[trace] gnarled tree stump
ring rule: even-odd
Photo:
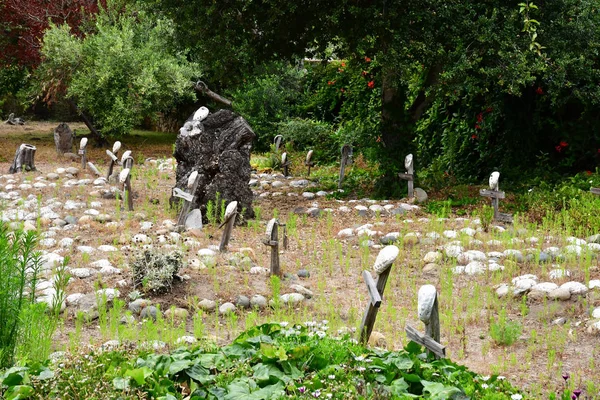
[[[58,125],[54,130],[54,140],[56,148],[58,154],[63,155],[61,154],[72,152],[73,144],[74,133],[69,126],[69,125],[63,122]]]
[[[37,148],[34,146],[27,144],[21,144],[17,150],[15,156],[13,163],[9,169],[9,173],[14,173],[24,171],[35,171],[34,159]]]

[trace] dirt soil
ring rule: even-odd
[[[525,273],[541,273],[539,265],[531,263],[507,267],[505,271],[473,277],[452,274],[453,261],[442,262],[431,272],[423,273],[425,254],[440,248],[444,241],[428,244],[400,244],[400,255],[393,267],[375,327],[385,338],[383,342],[388,349],[398,349],[407,343],[404,327],[407,323],[423,331],[423,326],[416,316],[418,288],[429,282],[438,288],[441,319],[441,341],[446,347],[448,357],[484,375],[495,373],[503,375],[517,386],[541,391],[543,398],[563,388],[561,373],[569,372],[578,386],[588,381],[600,383],[600,336],[588,334],[586,328],[590,308],[600,306],[600,296],[595,295],[564,302],[536,301],[518,298],[497,300],[493,286]],[[314,292],[314,297],[284,315],[295,322],[328,319],[333,327],[357,327],[367,304],[367,290],[361,276],[362,269],[369,269],[380,250],[359,246],[359,238],[336,239],[339,230],[369,223],[380,224],[371,229],[384,232],[420,232],[423,238],[427,232],[464,228],[470,222],[452,218],[436,225],[435,217],[420,211],[412,211],[403,216],[377,215],[359,216],[356,212],[342,213],[337,211],[340,206],[371,205],[364,200],[351,203],[321,198],[311,199],[283,196],[257,199],[254,205],[260,210],[260,220],[234,229],[231,241],[231,253],[240,248],[252,248],[254,265],[269,267],[270,249],[262,243],[266,222],[276,214],[281,221],[295,221],[297,226],[290,234],[288,249],[281,252],[281,265],[284,273],[293,275],[303,268],[310,272],[310,277],[283,281],[281,293],[291,292],[288,285],[298,283]],[[169,208],[168,199],[175,181],[174,170],[159,171],[149,158],[170,158],[172,145],[150,143],[139,136],[123,139],[123,149],[132,149],[137,171],[132,184],[136,194],[133,214],[120,211],[113,200],[92,197],[90,186],[76,186],[68,191],[57,187],[22,192],[23,197],[31,193],[44,200],[49,199],[103,202],[102,211],[123,222],[123,228],[114,229],[96,221],[78,225],[74,231],[58,231],[57,241],[66,236],[74,238],[77,245],[97,246],[107,244],[122,246],[139,230],[141,221],[152,221],[157,230],[165,219],[177,220],[176,211]],[[270,279],[264,275],[251,275],[245,270],[228,265],[230,253],[219,256],[217,270],[185,268],[182,272],[190,279],[175,284],[171,292],[149,298],[163,310],[173,306],[186,308],[193,314],[197,301],[204,298],[222,302],[235,301],[237,296],[260,294],[271,299]],[[19,144],[30,143],[38,147],[35,162],[38,171],[14,175],[12,179],[34,181],[61,167],[80,167],[80,163],[67,160],[57,155],[54,149],[52,130],[59,123],[33,123],[23,126],[0,125],[0,171],[6,174]],[[70,267],[81,267],[100,258],[108,258],[113,265],[123,269],[123,275],[74,280],[68,286],[68,293],[91,293],[98,285],[114,288],[118,280],[132,281],[127,265],[134,251],[130,250],[87,257],[73,248],[62,253],[70,256]],[[521,336],[510,346],[497,346],[490,338],[490,324],[496,321],[500,307],[506,308],[509,317],[523,325]],[[222,344],[230,340],[244,327],[246,311],[241,310],[235,333],[227,318],[207,315],[205,321],[210,336]],[[199,240],[201,248],[220,243],[221,231],[217,226],[207,224],[200,233],[183,235]],[[56,339],[56,349],[65,348],[74,325],[72,314],[68,313],[67,321]],[[107,167],[106,149],[91,147],[87,157],[103,172]],[[314,202],[322,210],[330,208],[335,211],[317,218],[294,214],[295,209],[312,207]],[[95,324],[89,324],[83,339],[98,344],[102,339]],[[585,281],[584,271],[575,263],[567,266],[573,272],[569,280]],[[271,311],[260,311],[258,323],[278,318]],[[542,246],[560,245],[564,240],[555,234],[555,239],[540,240]],[[600,279],[596,260],[590,270],[592,279]],[[197,247],[187,249],[186,262],[196,257]],[[566,317],[566,325],[551,325],[557,317]],[[482,233],[475,237],[486,243],[492,234]],[[501,251],[506,248],[484,246],[481,251]],[[80,171],[78,178],[93,178],[88,170]],[[121,289],[121,298],[126,299],[131,284]],[[544,238],[547,232],[537,232],[537,237]],[[83,124],[70,124],[75,128],[83,129]],[[154,238],[156,234],[152,230],[145,233]],[[390,204],[398,204],[401,200],[390,200]],[[588,393],[589,398],[596,398],[596,393]],[[191,316],[187,322],[191,332]]]

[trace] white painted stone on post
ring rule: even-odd
[[[379,253],[376,259],[375,263],[373,267],[374,271],[379,275],[390,267],[399,255],[399,248],[393,245],[390,245],[383,248]]]
[[[498,190],[499,183],[499,179],[500,173],[496,171],[494,171],[491,175],[489,179],[489,184],[490,190]]]
[[[116,154],[120,149],[121,147],[121,142],[119,141],[115,141],[112,148],[112,152]]]
[[[203,106],[202,106],[194,113],[193,120],[201,121],[205,119],[208,115],[209,113],[209,109]]]
[[[422,286],[419,290],[418,295],[418,317],[423,323],[428,324],[432,313],[434,304],[437,297],[437,291],[434,285],[427,284]]]

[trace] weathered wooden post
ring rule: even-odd
[[[392,265],[400,253],[397,246],[390,245],[383,248],[377,256],[373,269],[377,276],[376,282],[368,271],[363,271],[363,276],[369,292],[370,301],[366,309],[359,331],[359,342],[363,345],[367,343],[372,332],[383,294]]]
[[[113,173],[113,171],[115,164],[118,164],[117,155],[121,147],[121,143],[120,141],[116,141],[113,145],[112,150],[109,155],[109,151],[107,149],[107,153],[111,159],[108,170],[106,178],[108,182],[110,177]]]
[[[9,168],[9,173],[15,173],[24,171],[35,171],[36,169],[34,162],[35,154],[37,149],[35,146],[27,144],[21,144],[15,153],[15,157],[12,164]]]
[[[131,188],[131,170],[133,166],[133,158],[127,154],[127,157],[122,158],[123,169],[119,175],[119,182],[122,184],[124,196],[127,201],[128,210],[133,212],[133,194]]]
[[[224,220],[218,228],[225,226],[219,248],[219,252],[223,252],[227,251],[228,244],[236,217],[237,213],[237,201],[233,201],[228,204],[225,213]]]
[[[414,155],[410,154],[405,157],[405,163],[406,173],[398,173],[399,178],[408,181],[408,198],[414,198],[414,163],[413,156]]]
[[[290,162],[288,159],[287,154],[285,151],[282,155],[281,160],[283,171],[284,176],[286,176],[286,178],[289,174],[289,168]]]
[[[509,214],[499,212],[499,200],[505,198],[505,192],[499,190],[499,180],[500,172],[494,171],[491,175],[489,179],[489,186],[490,190],[483,189],[479,191],[481,196],[490,198],[494,209],[494,220],[498,221],[507,222],[512,222],[513,217]]]
[[[314,164],[312,161],[313,150],[309,150],[306,157],[305,161],[305,165],[308,167],[308,171],[307,176],[311,177],[310,176],[311,168]]]
[[[271,248],[271,266],[270,271],[271,275],[281,276],[279,257],[278,227],[279,223],[277,219],[273,217],[268,223],[266,229],[266,234],[263,243]]]
[[[282,142],[283,142],[283,136],[281,135],[276,135],[274,138],[274,147],[276,152],[278,152],[280,150]]]
[[[440,328],[437,291],[434,285],[424,285],[419,289],[418,296],[418,317],[425,325],[425,334],[422,334],[410,325],[406,325],[405,330],[409,339],[427,348],[429,353],[433,355],[437,358],[445,358],[445,347],[439,343],[440,339]]]
[[[177,225],[178,229],[182,230],[185,226],[185,222],[191,207],[195,201],[195,193],[198,186],[200,180],[199,178],[198,171],[193,171],[188,178],[187,185],[188,192],[186,192],[178,188],[173,188],[172,193],[173,197],[184,199],[184,203],[181,209],[180,214],[178,218]]]
[[[87,165],[94,174],[95,175],[99,177],[101,176],[101,174],[99,170],[97,168],[92,162],[88,161],[87,164]]]
[[[81,165],[82,169],[86,169],[87,161],[87,147],[88,139],[84,137],[84,138],[81,139],[80,143],[79,154],[81,157]]]
[[[345,173],[345,169],[346,165],[350,165],[352,162],[352,156],[353,152],[351,144],[344,144],[341,149],[341,156],[340,173],[338,185],[338,189],[341,189]]]

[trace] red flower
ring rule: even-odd
[[[381,135],[380,137],[379,135],[376,139],[376,142],[379,143],[382,141]]]
[[[490,113],[491,111],[492,113],[493,109],[492,107],[488,107],[486,110],[486,112]]]
[[[345,90],[346,89],[342,88],[341,87],[340,92],[345,92]]]
[[[362,73],[361,73],[363,77],[367,75],[369,73],[366,71],[362,71]]]
[[[374,81],[369,81],[367,85],[368,87],[368,88],[372,89],[376,86],[375,85]]]
[[[364,57],[365,62],[370,63],[372,61],[371,58],[370,58],[367,56]]]
[[[536,93],[539,95],[543,95],[544,93],[543,89],[540,87],[539,86],[536,90]]]
[[[327,82],[330,86],[335,84],[335,80],[333,81],[329,81]]]
[[[477,124],[475,124],[475,129],[481,129],[481,126]]]
[[[568,143],[565,141],[561,141],[559,144],[560,147],[564,148],[568,147]]]
[[[471,136],[471,140],[472,139],[474,140],[478,138],[478,136],[474,134]]]
[[[589,176],[590,175],[592,175],[592,171],[588,170],[584,172]]]
[[[480,123],[483,121],[483,114],[481,113],[480,112],[477,116],[477,122]]]
[[[342,73],[343,71],[344,73],[344,69],[340,68],[338,68],[338,72]]]
[[[556,151],[560,153],[562,151],[562,147],[560,145],[556,145],[558,146],[555,146]]]
[[[346,63],[345,62],[341,62],[341,66],[344,67],[346,66]]]

